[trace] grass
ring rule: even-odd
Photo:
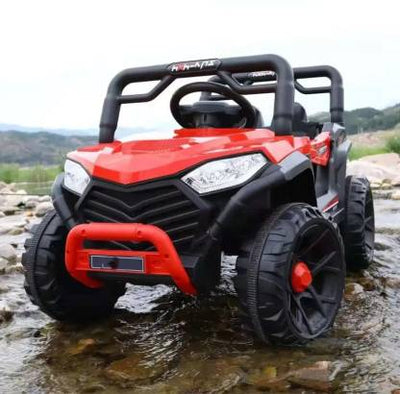
[[[400,154],[400,136],[393,136],[387,139],[385,147],[389,152],[393,152],[399,154]]]
[[[365,156],[367,156],[385,153],[395,153],[400,154],[400,136],[392,133],[383,137],[382,137],[378,143],[372,143],[372,145],[368,145],[365,143],[358,143],[354,141],[349,157],[350,160],[355,160]]]
[[[61,172],[60,166],[49,166],[47,167],[39,165],[32,167],[27,168],[25,167],[21,167],[17,164],[6,164],[2,163],[4,164],[0,164],[0,180],[7,183],[20,182],[25,182],[42,183],[46,182],[53,181],[57,175]]]
[[[351,160],[356,160],[362,157],[366,156],[379,154],[388,152],[385,146],[353,146],[350,151],[349,158]]]

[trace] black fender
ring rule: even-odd
[[[225,231],[229,233],[234,229],[240,229],[246,223],[259,216],[262,211],[266,212],[273,207],[274,203],[273,199],[282,199],[282,203],[285,203],[288,197],[287,193],[280,196],[280,188],[284,186],[290,186],[295,180],[306,179],[311,183],[311,191],[309,185],[304,185],[304,191],[310,194],[305,202],[316,205],[313,170],[312,164],[309,158],[305,155],[296,151],[288,156],[278,164],[272,164],[268,166],[261,176],[244,186],[235,194],[231,198],[215,220],[210,229],[212,236],[219,239]],[[303,201],[304,197],[297,195],[290,196],[293,201]]]

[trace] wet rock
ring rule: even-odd
[[[13,313],[8,305],[4,301],[0,301],[0,324],[11,320],[13,316]]]
[[[75,345],[67,349],[67,353],[71,355],[77,355],[90,353],[96,345],[96,341],[94,339],[90,338],[85,338],[87,339],[82,339],[78,341],[77,345]]]
[[[32,209],[36,208],[36,207],[39,203],[39,197],[29,197],[24,200],[24,205],[26,209]]]
[[[388,287],[392,289],[400,289],[400,278],[396,277],[389,277],[387,278],[382,278],[382,281],[385,287]]]
[[[48,195],[44,196],[40,196],[38,199],[38,200],[40,203],[45,202],[51,202],[51,197]]]
[[[288,380],[292,385],[300,387],[307,389],[328,392],[332,390],[332,378],[331,376],[333,368],[331,361],[319,361],[312,365],[312,366],[299,369],[292,372],[288,378]]]
[[[176,376],[168,381],[169,387],[179,387],[181,393],[216,393],[231,392],[231,390],[245,379],[245,375],[242,369],[238,366],[232,363],[233,359],[210,359],[192,360],[182,359],[178,367]]]
[[[147,365],[144,359],[143,355],[138,354],[134,354],[126,358],[115,361],[111,363],[109,367],[105,371],[105,375],[110,379],[114,381],[121,382],[130,382],[144,380],[158,377],[165,371],[164,367],[157,364],[155,365]]]
[[[391,199],[396,200],[400,200],[400,190],[397,190],[393,192],[391,196]]]
[[[10,263],[15,263],[17,260],[17,254],[15,249],[9,244],[1,244],[0,247],[0,257],[6,260]]]
[[[22,190],[12,191],[14,190],[7,189],[3,189],[0,193],[2,194],[6,194],[5,201],[3,204],[6,206],[13,207],[18,207],[23,205],[26,197],[26,191]]]
[[[106,390],[106,387],[103,385],[99,383],[92,383],[94,384],[90,384],[82,388],[82,392],[85,393],[94,393],[104,391]]]
[[[393,194],[393,190],[384,190],[378,189],[380,190],[374,190],[373,193],[374,198],[381,199],[391,199]]]
[[[277,392],[286,391],[290,388],[290,382],[287,381],[288,374],[283,374],[280,376],[278,376],[278,372],[276,367],[272,366],[266,366],[263,370],[249,375],[247,381],[247,383],[253,386],[259,390],[268,390],[273,392]]]
[[[359,282],[362,287],[363,287],[365,291],[372,291],[376,289],[376,284],[374,280],[370,278],[360,278]]]
[[[53,205],[52,203],[48,201],[43,201],[45,202],[40,202],[37,206],[35,211],[35,215],[38,217],[43,217],[45,214],[53,209]]]
[[[13,235],[14,236],[22,234],[24,231],[24,229],[19,227],[15,227],[11,229],[8,233],[9,235]]]
[[[351,283],[347,283],[345,289],[344,296],[346,300],[350,300],[355,298],[358,295],[362,294],[364,291],[364,290],[363,286],[358,283],[352,282]]]
[[[398,173],[392,165],[387,165],[387,163],[382,160],[378,161],[380,155],[376,155],[375,159],[371,156],[349,162],[347,168],[347,173],[350,175],[361,176],[365,176],[372,182],[383,182],[384,180],[388,180],[392,181],[398,177]]]
[[[21,263],[18,263],[14,265],[8,265],[5,270],[6,275],[7,274],[18,273],[24,273],[24,269]]]
[[[0,258],[0,274],[6,273],[5,272],[6,268],[8,264],[8,261],[6,259],[2,258]]]
[[[10,216],[14,215],[20,211],[18,207],[12,206],[5,206],[1,208],[2,211],[6,216]]]

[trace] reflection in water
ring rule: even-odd
[[[210,297],[199,299],[187,298],[165,286],[151,288],[130,286],[128,293],[120,301],[113,317],[104,322],[81,326],[53,322],[29,304],[22,289],[22,278],[20,274],[0,277],[0,294],[16,313],[12,321],[0,327],[0,392],[59,393],[104,391],[108,393],[131,392],[158,393],[255,392],[259,389],[276,391],[305,392],[302,382],[293,378],[295,372],[312,365],[326,365],[320,362],[329,362],[331,382],[327,379],[314,385],[314,389],[341,392],[387,392],[400,385],[400,359],[398,352],[400,321],[400,269],[396,259],[400,252],[400,232],[386,230],[387,217],[400,216],[398,211],[378,203],[378,225],[381,229],[377,236],[376,264],[368,272],[348,278],[348,291],[334,330],[325,337],[304,347],[282,348],[263,345],[241,330],[236,299],[231,281],[234,271],[234,258],[225,258],[222,284]],[[359,292],[351,288],[355,281],[365,289]]]

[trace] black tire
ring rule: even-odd
[[[102,318],[108,316],[112,311],[117,300],[125,291],[125,285],[119,283],[97,289],[88,288],[71,277],[65,268],[64,257],[67,229],[53,210],[47,214],[36,229],[32,238],[27,240],[25,244],[25,252],[22,256],[22,262],[25,273],[25,281],[24,286],[27,294],[31,300],[35,304],[45,313],[55,319],[65,321],[81,321]]]
[[[346,263],[349,270],[356,271],[368,268],[373,260],[374,250],[375,226],[373,198],[369,182],[366,178],[362,178],[351,176],[346,177],[345,198],[345,217],[341,226],[341,230],[345,246]]]
[[[321,213],[315,208],[303,203],[294,203],[281,206],[270,215],[253,240],[246,242],[237,260],[237,275],[234,281],[242,312],[245,326],[264,342],[277,343],[287,345],[300,344],[323,334],[332,326],[343,295],[345,275],[345,260],[341,237],[335,225],[323,217]],[[300,261],[304,261],[313,274],[313,282],[308,288],[300,293],[294,291],[291,280],[293,267]]]

